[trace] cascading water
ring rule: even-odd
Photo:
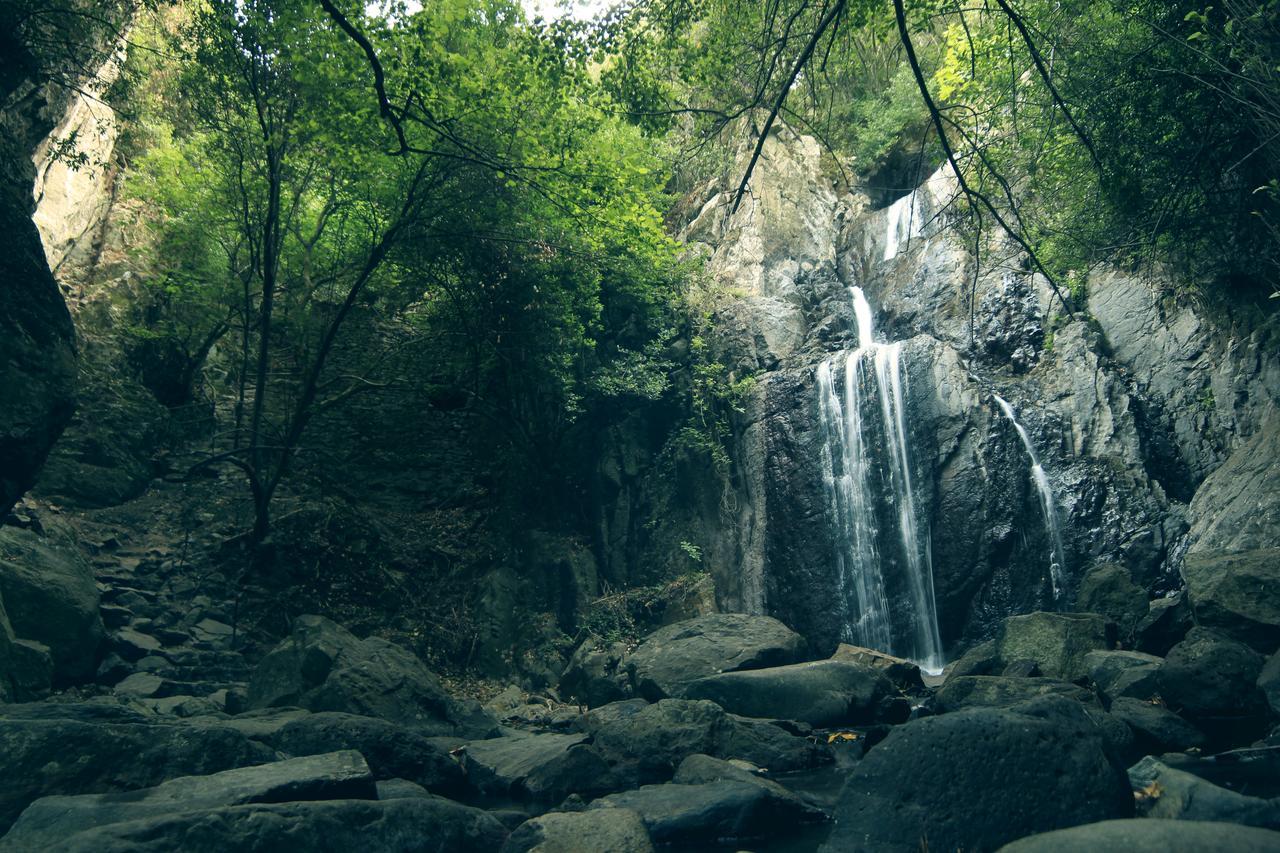
[[[896,257],[902,245],[923,234],[924,212],[919,188],[892,203],[887,210],[887,225],[885,239],[884,260],[889,261]]]
[[[844,640],[913,659],[929,672],[939,672],[943,664],[927,536],[919,535],[905,419],[906,382],[901,366],[901,343],[875,343],[872,311],[860,287],[850,288],[859,337],[859,347],[825,359],[817,368],[818,403],[824,442],[824,483],[836,527],[837,589],[845,618],[841,633]],[[878,426],[884,449],[882,459],[872,452]],[[881,528],[896,527],[897,536],[881,536]]]
[[[1051,542],[1050,575],[1054,599],[1058,599],[1061,593],[1063,582],[1062,576],[1065,568],[1065,552],[1058,523],[1055,501],[1048,479],[1026,430],[1017,420],[1010,404],[999,395],[993,393],[993,398],[1004,414],[1013,425],[1025,448],[1032,463],[1031,472]]]

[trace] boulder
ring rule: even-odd
[[[1273,716],[1280,717],[1280,652],[1276,652],[1268,659],[1260,673],[1257,682],[1257,686],[1265,698],[1271,710]]]
[[[1280,833],[1256,828],[1224,823],[1146,819],[1130,819],[1099,822],[1027,837],[1000,848],[999,853],[1200,853],[1211,850],[1231,851],[1235,853],[1271,853],[1280,847]]]
[[[1140,699],[1149,699],[1159,693],[1158,673],[1164,659],[1139,652],[1116,650],[1090,652],[1085,659],[1090,679],[1101,694],[1109,700],[1125,697]]]
[[[90,679],[96,671],[105,631],[99,613],[99,594],[92,571],[69,534],[41,536],[33,530],[0,526],[0,592],[14,632],[19,637],[37,641],[48,647],[53,659],[55,683],[66,684]]]
[[[1148,596],[1141,587],[1134,583],[1128,569],[1116,563],[1099,563],[1089,570],[1081,580],[1076,596],[1076,609],[1081,612],[1101,614],[1116,625],[1122,638],[1131,638],[1138,625],[1148,612]]]
[[[684,845],[758,839],[793,832],[796,824],[826,820],[825,814],[794,797],[782,797],[767,787],[739,780],[724,779],[705,783],[650,785],[598,799],[591,804],[590,810],[621,808],[631,810],[639,814],[652,840],[658,844]]]
[[[721,673],[786,665],[799,661],[805,646],[803,638],[772,617],[725,613],[707,615],[667,626],[649,635],[624,663],[636,690],[651,701],[682,697],[684,688],[697,679]]]
[[[1205,737],[1198,729],[1161,705],[1148,701],[1125,697],[1113,701],[1110,710],[1111,715],[1128,725],[1135,734],[1135,747],[1141,754],[1157,754],[1167,752],[1184,752],[1204,745]]]
[[[1006,664],[1020,660],[1034,660],[1044,676],[1071,681],[1087,676],[1086,656],[1089,652],[1110,648],[1105,620],[1097,614],[1036,612],[1029,614],[1009,617],[1002,625],[996,644],[1001,660]]]
[[[737,781],[759,786],[770,792],[772,796],[786,800],[794,800],[797,808],[812,806],[811,802],[784,787],[780,784],[761,775],[759,768],[742,761],[727,761],[700,754],[696,754],[688,757],[681,763],[672,779],[673,783],[690,785],[729,780]]]
[[[1188,555],[1182,564],[1182,575],[1186,581],[1188,599],[1198,625],[1215,629],[1250,646],[1264,655],[1274,653],[1280,645],[1280,549],[1274,548],[1240,553],[1197,553]]]
[[[20,812],[35,799],[46,795],[125,791],[149,787],[179,776],[207,774],[275,760],[274,751],[229,727],[191,723],[147,723],[134,712],[98,711],[89,706],[69,706],[65,711],[54,705],[20,717],[0,716],[0,779],[7,780],[0,787],[0,831],[7,829]],[[71,718],[53,716],[60,713]]]
[[[1244,644],[1210,629],[1197,626],[1191,629],[1184,640],[1171,649],[1160,670],[1158,680],[1161,695],[1171,710],[1195,724],[1208,734],[1229,743],[1246,743],[1261,732],[1266,716],[1265,699],[1256,685],[1264,664],[1262,656]]]
[[[830,660],[851,662],[874,668],[884,673],[899,689],[907,691],[918,691],[924,686],[920,667],[913,662],[876,650],[840,642]]]
[[[338,799],[374,799],[377,795],[374,780],[362,756],[351,750],[225,771],[206,776],[190,776],[173,779],[155,787],[122,793],[43,797],[29,805],[0,842],[0,850],[45,850],[67,837],[99,826],[165,816],[177,812],[243,804]]]
[[[686,698],[710,700],[732,713],[753,717],[795,720],[819,727],[866,725],[885,721],[902,723],[910,713],[910,705],[904,698],[896,702],[897,692],[887,677],[878,670],[852,662],[827,660],[714,675],[689,683],[683,691]]]
[[[589,637],[574,651],[559,681],[560,692],[590,707],[594,707],[629,698],[632,692],[630,682],[621,666],[627,654],[627,646],[619,642],[608,644]]]
[[[1272,746],[1260,746],[1227,751],[1210,756],[1170,753],[1160,756],[1160,761],[1168,767],[1194,775],[1219,787],[1250,796],[1271,799],[1280,798],[1280,750]]]
[[[492,814],[438,797],[426,798],[399,798],[386,801],[344,800],[241,805],[194,811],[94,828],[70,837],[58,848],[68,853],[155,853],[181,850],[185,853],[223,853],[228,850],[257,851],[289,850],[293,853],[318,853],[335,850],[376,850],[382,853],[491,853],[501,847],[508,832]]]
[[[581,812],[549,813],[522,823],[511,835],[503,846],[500,853],[653,853],[654,848],[640,815],[633,810],[622,808],[608,808]]]
[[[1164,657],[1173,646],[1182,640],[1194,623],[1190,606],[1184,591],[1179,591],[1171,595],[1150,602],[1147,615],[1140,621],[1135,633],[1135,645],[1138,651]]]
[[[559,803],[573,793],[589,798],[610,792],[626,784],[616,780],[606,759],[593,747],[586,744],[587,735],[513,733],[508,736],[468,743],[462,753],[462,766],[469,784],[483,794],[503,798],[513,797],[545,803]]]
[[[11,642],[8,653],[10,664],[6,667],[0,664],[0,683],[5,680],[3,673],[7,667],[13,698],[21,702],[36,700],[48,695],[53,685],[55,666],[51,652],[47,646],[31,640],[16,639]],[[4,630],[0,626],[0,634]]]
[[[422,786],[429,791],[447,796],[458,795],[464,788],[462,770],[446,748],[421,734],[380,719],[332,712],[324,712],[292,718],[265,739],[272,747],[284,753],[296,756],[311,755],[342,750],[356,750],[366,759],[375,780],[404,779]]]
[[[1138,801],[1139,814],[1144,817],[1193,821],[1220,821],[1275,830],[1280,829],[1280,798],[1267,799],[1244,795],[1216,785],[1193,774],[1169,767],[1154,757],[1146,757],[1128,770],[1130,782]]]
[[[1044,678],[1024,678],[997,676],[959,676],[948,679],[935,695],[935,703],[940,711],[949,712],[971,707],[991,707],[1006,708],[1028,700],[1047,695],[1059,695],[1082,703],[1097,704],[1094,695],[1086,689],[1070,683]]]
[[[1133,800],[1125,776],[1108,759],[1094,723],[1076,704],[1060,699],[1060,713],[1050,718],[994,708],[977,708],[916,720],[896,728],[852,769],[835,811],[835,826],[824,850],[913,851],[921,850],[992,849],[1026,835],[1104,819],[1132,816]]]
[[[474,701],[451,698],[435,675],[413,654],[380,638],[359,639],[331,621],[319,616],[302,616],[296,620],[292,634],[266,655],[254,670],[249,685],[248,701],[250,709],[292,705],[315,711],[333,711],[380,718],[430,734],[454,734],[471,737],[487,737],[497,732],[497,722]]]

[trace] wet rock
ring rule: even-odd
[[[1226,823],[1149,819],[1105,821],[1031,836],[1000,848],[999,853],[1200,853],[1207,850],[1229,850],[1235,853],[1268,853],[1280,847],[1280,833]]]
[[[1086,676],[1089,672],[1084,658],[1090,651],[1103,650],[1110,647],[1104,619],[1096,614],[1073,614],[1040,612],[1006,618],[996,643],[1001,660],[1007,663],[1023,659],[1035,661],[1045,676],[1070,681]]]
[[[627,808],[610,808],[571,813],[550,813],[528,820],[516,828],[502,848],[501,853],[651,853],[654,849],[645,825],[638,813]]]
[[[1086,689],[1070,683],[1044,678],[1022,678],[998,676],[961,676],[948,679],[935,695],[935,701],[940,711],[950,712],[973,707],[987,707],[1006,708],[1028,700],[1048,695],[1058,695],[1081,703],[1096,704],[1095,696]]]
[[[0,843],[0,850],[46,849],[73,834],[110,824],[161,817],[177,812],[243,804],[338,799],[372,799],[377,796],[373,778],[363,758],[352,750],[236,769],[205,776],[178,777],[155,787],[122,793],[43,797],[27,807]]]
[[[1239,553],[1190,553],[1183,562],[1182,572],[1187,584],[1187,596],[1197,624],[1217,630],[1249,645],[1261,654],[1269,654],[1280,648],[1280,548]]]
[[[1263,657],[1244,644],[1209,629],[1197,626],[1191,629],[1184,640],[1172,648],[1158,674],[1160,694],[1171,710],[1186,718],[1208,734],[1224,743],[1239,745],[1250,741],[1264,730],[1266,715],[1265,701],[1256,684],[1264,663]]]
[[[830,659],[864,665],[881,671],[900,689],[907,691],[919,690],[923,685],[920,667],[913,662],[872,649],[840,643]]]
[[[359,640],[340,626],[320,616],[302,616],[296,620],[293,633],[264,657],[252,673],[247,701],[252,709],[293,705],[315,711],[334,711],[381,718],[428,733],[484,737],[496,732],[497,722],[473,701],[452,698],[432,673],[411,653],[378,637]]]
[[[1193,821],[1219,821],[1276,830],[1280,828],[1280,798],[1268,799],[1244,795],[1216,785],[1193,774],[1169,767],[1154,757],[1146,757],[1128,771],[1130,782],[1137,795],[1140,815],[1151,818]]]
[[[1076,595],[1076,609],[1082,612],[1100,614],[1117,625],[1120,637],[1127,639],[1132,636],[1138,624],[1148,614],[1148,597],[1141,587],[1134,583],[1128,570],[1119,564],[1106,562],[1095,565],[1082,579]]]
[[[930,850],[991,849],[1023,836],[1087,822],[1132,815],[1133,804],[1126,778],[1107,758],[1100,736],[1082,710],[1048,719],[995,708],[980,708],[915,720],[895,729],[852,769],[834,815],[836,823],[824,851],[863,850],[916,851],[926,842]]]
[[[632,692],[629,680],[621,665],[627,654],[627,649],[624,643],[606,644],[589,636],[574,652],[559,682],[562,694],[574,698],[590,707],[594,707],[629,698]]]
[[[433,793],[456,797],[464,788],[462,770],[444,747],[419,733],[380,719],[340,713],[325,712],[289,718],[277,731],[265,735],[266,741],[277,750],[295,756],[319,754],[340,750],[355,750],[365,757],[375,780],[402,778],[422,786]]]
[[[804,648],[804,639],[774,618],[741,614],[712,614],[664,627],[653,633],[626,659],[625,663],[637,691],[652,701],[668,697],[680,698],[685,687],[697,679],[725,672],[786,665],[798,660]]]
[[[333,850],[372,850],[423,853],[491,853],[502,845],[508,833],[501,823],[488,813],[441,798],[401,798],[387,801],[349,800],[244,805],[179,813],[174,815],[99,827],[70,837],[60,847],[68,853],[160,853],[179,849],[193,853],[219,853],[229,850],[286,850],[310,853]]]
[[[1138,652],[1115,650],[1111,651],[1096,651],[1088,654],[1085,659],[1090,679],[1102,695],[1109,700],[1125,697],[1146,700],[1159,693],[1157,674],[1164,659]]]
[[[1184,638],[1193,625],[1191,609],[1183,592],[1178,592],[1164,598],[1150,601],[1147,616],[1140,621],[1136,631],[1136,648],[1142,652],[1163,657],[1168,654],[1169,650]]]
[[[91,569],[79,552],[69,530],[43,537],[34,531],[5,526],[0,528],[0,592],[15,634],[19,637],[37,641],[47,646],[53,658],[55,682],[63,684],[89,679],[96,669],[105,632],[99,613],[99,595]]]
[[[1113,701],[1109,713],[1128,725],[1135,733],[1135,747],[1140,753],[1149,755],[1167,752],[1182,752],[1203,746],[1206,738],[1198,729],[1161,705],[1133,698],[1122,697]]]
[[[896,691],[887,677],[877,670],[855,663],[827,660],[716,675],[694,681],[686,686],[683,692],[688,699],[709,699],[731,713],[753,717],[797,720],[817,727],[830,727],[904,721],[911,710],[905,700],[895,704]]]

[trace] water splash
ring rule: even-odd
[[[944,662],[938,627],[928,537],[920,535],[911,472],[905,405],[908,384],[901,366],[901,344],[875,342],[873,313],[860,287],[850,288],[860,346],[824,360],[817,368],[819,415],[823,439],[824,484],[836,527],[837,590],[845,617],[841,635],[844,640],[916,660],[928,672],[940,671]],[[891,609],[889,585],[906,586],[905,608]],[[876,458],[869,448],[876,435],[877,419],[886,458]],[[897,536],[881,540],[880,522],[896,529]],[[886,577],[885,571],[896,567],[904,577]],[[893,549],[892,555],[881,554],[881,544]],[[877,494],[875,483],[883,484],[883,494]]]
[[[1017,420],[1010,404],[999,395],[993,393],[993,398],[1008,420],[1012,423],[1024,446],[1032,463],[1031,473],[1037,492],[1047,531],[1051,541],[1050,577],[1055,601],[1060,597],[1063,584],[1063,573],[1065,569],[1065,551],[1061,537],[1054,498],[1048,479],[1026,430]]]
[[[919,188],[907,195],[894,201],[887,210],[887,224],[885,238],[884,260],[889,261],[896,257],[902,245],[923,235],[924,211]]]

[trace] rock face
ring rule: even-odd
[[[1125,777],[1108,760],[1093,725],[1083,715],[1049,720],[998,709],[973,709],[914,721],[896,729],[853,768],[835,811],[835,827],[824,850],[912,851],[927,843],[930,849],[992,849],[1023,836],[1093,821],[1130,816],[1134,807]]]
[[[776,619],[742,614],[711,614],[671,625],[653,632],[624,662],[637,691],[651,700],[682,697],[685,687],[697,679],[721,673],[790,664],[799,659],[804,647],[804,640]]]
[[[250,708],[261,708],[294,705],[316,711],[334,711],[384,719],[430,734],[455,734],[484,737],[496,732],[497,722],[474,702],[452,698],[418,658],[398,646],[377,638],[360,640],[333,622],[318,616],[298,617],[292,633],[259,663],[250,680],[248,699]]]
[[[682,691],[687,698],[711,700],[729,712],[746,716],[795,720],[821,727],[864,725],[887,720],[896,722],[905,719],[910,707],[905,702],[895,710],[892,700],[896,692],[887,677],[876,670],[857,664],[830,660],[715,675],[691,683]]]

